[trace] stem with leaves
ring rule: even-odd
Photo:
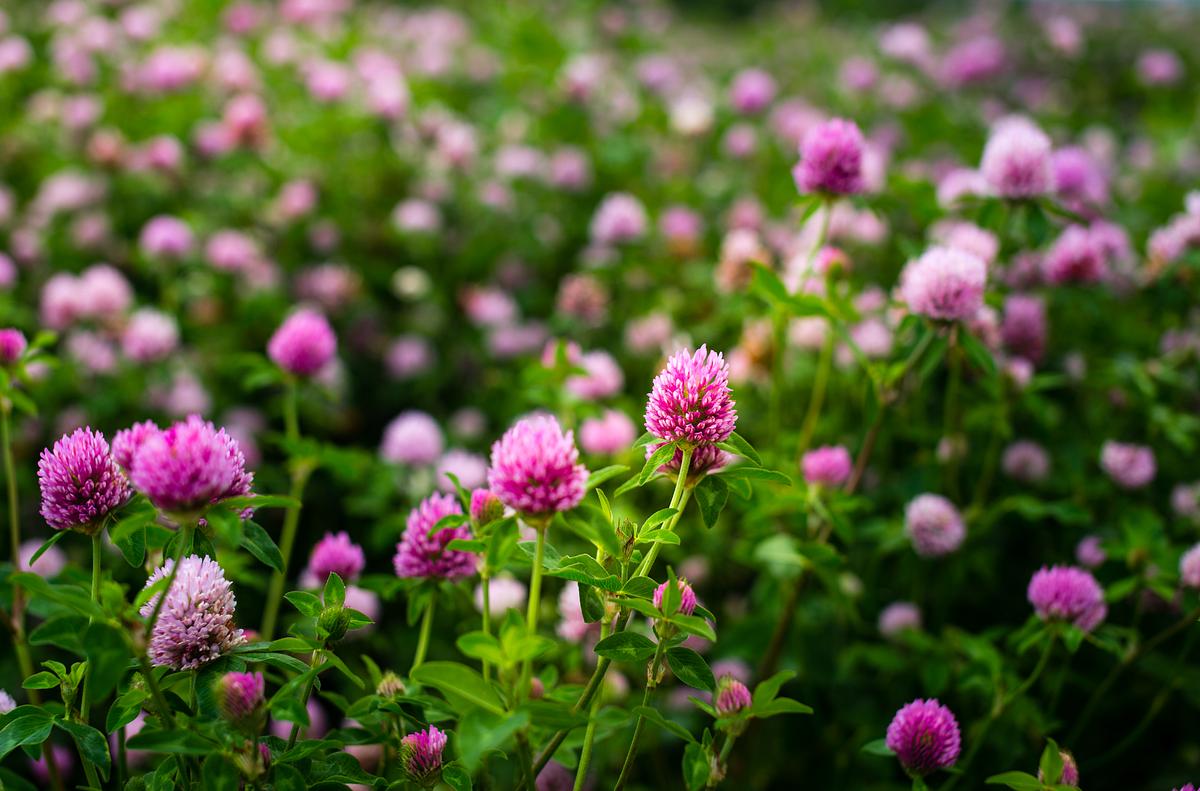
[[[1200,607],[1187,613],[1184,617],[1127,653],[1125,657],[1117,664],[1094,690],[1078,716],[1066,743],[1073,744],[1078,741],[1084,729],[1090,722],[1095,709],[1106,697],[1108,692],[1121,675],[1142,657],[1187,627],[1195,624],[1200,617]]]
[[[312,652],[310,663],[310,667],[309,676],[301,702],[301,708],[306,710],[314,687],[317,673],[317,669],[320,665],[323,653],[323,649],[317,649]],[[292,726],[287,743],[287,749],[290,750],[294,747],[299,737],[301,726],[299,722],[295,722]]]
[[[851,495],[857,490],[875,445],[887,411],[903,389],[907,376],[931,344],[936,333],[927,329],[894,378],[894,385],[876,385],[876,393],[878,404],[874,418],[871,423],[855,460],[853,472],[846,486],[846,492]]]
[[[1046,642],[1045,647],[1033,671],[1016,687],[1006,695],[997,697],[990,712],[980,727],[971,747],[963,761],[958,766],[958,771],[940,791],[951,791],[960,779],[967,775],[967,771],[980,750],[991,727],[1011,704],[1029,690],[1041,675],[1048,663],[1057,639],[1056,635],[1052,635]]]
[[[586,783],[588,771],[592,755],[597,724],[596,719],[601,698],[596,696],[588,708],[589,715],[579,761],[574,782],[573,791],[581,791]],[[606,639],[609,633],[609,621],[606,617],[601,623],[600,640]]]
[[[645,725],[645,720],[644,716],[639,715],[636,722],[634,733],[619,776],[613,791],[622,791],[628,781],[636,756],[641,735]],[[651,695],[657,685],[656,680],[666,641],[660,636],[655,653],[647,669],[647,685],[643,696],[642,707],[648,707]]]
[[[670,506],[677,510],[664,528],[673,531],[681,516],[689,497],[690,490],[687,486],[688,473],[693,452],[692,448],[684,447]],[[608,657],[600,658],[594,671],[579,699],[571,709],[572,713],[577,714],[590,707],[612,662]],[[533,770],[535,776],[543,769],[569,734],[570,729],[563,729],[556,733],[534,763]],[[634,576],[644,576],[652,567],[662,543],[655,543],[636,571]],[[623,630],[632,619],[633,613],[631,609],[613,630],[614,634]]]
[[[20,547],[21,539],[18,492],[11,441],[11,422],[12,402],[0,394],[0,443],[2,450],[7,493],[12,571],[20,571]],[[24,595],[18,584],[14,584],[11,623],[13,643],[22,677],[27,678],[34,673],[32,657],[26,638],[24,612]],[[42,744],[42,752],[53,788],[57,790],[63,787],[60,773],[49,741]],[[34,689],[28,689],[27,696],[32,705],[40,705],[40,693]]]

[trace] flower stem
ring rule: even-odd
[[[965,758],[958,766],[958,770],[940,791],[950,791],[957,783],[959,779],[966,776],[968,769],[980,750],[987,734],[993,724],[1002,715],[1009,705],[1026,692],[1042,674],[1052,653],[1057,638],[1052,637],[1046,645],[1033,671],[1023,682],[1006,695],[997,698]]]
[[[145,632],[148,641],[152,639],[153,633],[164,604],[176,579],[182,560],[191,546],[195,525],[189,523],[182,526],[179,536],[178,546],[172,567],[165,586],[160,594],[151,615],[147,623]]]
[[[831,372],[835,336],[831,326],[827,331],[818,362],[818,366],[811,394],[808,409],[801,430],[797,456],[797,460],[801,459],[810,446],[822,410],[825,393]]]
[[[671,517],[665,526],[666,531],[673,532],[682,514],[687,500],[690,495],[690,490],[687,486],[687,480],[694,448],[686,447],[682,450],[681,462],[669,508],[675,509],[676,513]],[[638,567],[635,576],[645,576],[649,574],[663,544],[656,541]]]
[[[582,791],[586,781],[588,771],[592,756],[597,723],[595,719],[598,711],[601,698],[597,696],[593,700],[589,708],[589,716],[574,783],[573,791]],[[604,639],[608,636],[609,622],[606,617],[601,623],[600,640]]]
[[[12,402],[0,395],[0,443],[2,450],[7,493],[10,534],[11,561],[14,572],[20,571],[20,542],[21,536],[19,514],[18,490],[11,441],[11,418]],[[23,593],[18,585],[14,584],[12,612],[13,643],[22,677],[27,678],[34,673],[32,658],[26,638],[24,622],[24,600]],[[59,769],[49,742],[43,742],[42,752],[50,777],[52,787],[57,790],[63,787]],[[40,692],[31,688],[26,694],[32,705],[40,705]]]
[[[895,377],[892,385],[875,383],[878,405],[875,416],[866,434],[862,445],[856,458],[853,472],[846,486],[846,494],[853,494],[860,483],[875,445],[887,411],[894,399],[894,394],[903,390],[905,381],[909,373],[924,354],[935,336],[935,332],[927,330],[912,351],[899,372]]]
[[[677,513],[668,521],[665,529],[673,531],[690,497],[690,489],[686,485],[688,472],[693,449],[685,448],[670,507],[675,508]],[[572,708],[572,712],[577,714],[590,706],[601,686],[612,661],[607,658],[601,658],[579,699]],[[558,748],[565,740],[571,729],[564,729],[557,731],[535,762],[533,769],[535,775],[541,771],[553,756]],[[643,576],[651,569],[662,543],[655,543],[636,571],[634,576]],[[632,618],[633,611],[629,611],[623,624],[613,628],[613,634],[622,631]]]
[[[482,630],[485,635],[491,635],[490,592],[490,577],[485,561],[481,576],[482,610],[481,614],[482,626]],[[490,664],[487,659],[482,659],[482,674],[485,681],[490,680]]]
[[[548,527],[547,522],[543,521],[535,526],[537,535],[535,545],[535,553],[532,570],[526,621],[528,635],[536,635],[538,617],[540,606],[540,593],[544,559],[545,543],[545,535]],[[532,671],[532,659],[527,659],[523,661],[520,682],[520,696],[523,700],[529,696]]]
[[[634,733],[619,776],[613,791],[622,791],[629,779],[637,752],[640,739],[645,723],[645,718],[639,714],[636,722]],[[665,645],[665,640],[660,637],[655,653],[648,667],[647,674],[647,683],[641,706],[648,707],[651,695],[656,685],[655,681]]]
[[[318,667],[322,654],[322,649],[313,650],[310,662],[310,676],[306,685],[301,704],[302,707],[306,709],[315,683],[316,674],[314,671]],[[301,727],[299,722],[293,724],[287,743],[287,749],[289,750],[293,748],[298,739]]]
[[[436,605],[437,591],[434,590],[425,609],[423,616],[418,639],[418,643],[409,675],[423,663],[427,652]]]
[[[947,354],[948,380],[943,411],[943,424],[942,441],[948,443],[947,448],[948,454],[945,471],[947,490],[952,500],[958,499],[959,426],[959,406],[962,374],[960,357],[957,342],[959,328],[956,324],[951,330]]]
[[[1181,619],[1152,637],[1127,654],[1110,672],[1095,689],[1083,708],[1066,742],[1069,745],[1077,742],[1084,729],[1089,723],[1096,707],[1106,697],[1107,693],[1123,672],[1133,665],[1143,656],[1188,626],[1195,624],[1200,617],[1200,607],[1189,612]]]
[[[286,509],[281,536],[280,549],[284,567],[272,575],[267,596],[260,635],[265,641],[273,639],[297,532],[304,490],[313,466],[308,459],[293,458],[291,464],[291,486],[290,495],[295,502]],[[298,388],[295,381],[289,381],[284,402],[285,431],[290,453],[295,453],[300,437],[297,402]]]

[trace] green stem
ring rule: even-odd
[[[173,713],[154,675],[153,668],[145,656],[139,656],[140,672],[149,689],[153,700],[161,718],[168,727],[173,727],[174,723]]]
[[[0,395],[0,444],[2,448],[4,471],[6,483],[10,539],[11,561],[14,572],[21,570],[19,561],[21,536],[19,514],[18,490],[11,441],[11,401]],[[34,675],[32,656],[26,639],[24,616],[24,597],[20,587],[14,584],[11,624],[13,631],[13,642],[22,679]],[[52,787],[57,791],[63,788],[62,779],[49,741],[42,743],[42,754],[46,764]],[[40,705],[40,692],[31,688],[26,694],[32,705]]]
[[[436,605],[437,591],[433,590],[423,616],[418,639],[418,643],[409,675],[423,663],[427,652]]]
[[[323,650],[319,649],[313,651],[310,661],[310,677],[307,682],[301,703],[302,708],[306,709],[315,684],[316,673],[313,672],[319,665]],[[299,722],[293,724],[287,743],[287,750],[291,750],[295,745],[299,737],[301,727]]]
[[[710,775],[706,788],[715,788],[725,778],[727,770],[727,761],[737,737],[731,734],[727,733],[723,744],[717,759],[715,770]]]
[[[666,531],[673,532],[682,514],[687,500],[690,495],[690,490],[687,486],[687,479],[694,451],[693,447],[684,447],[682,451],[682,457],[671,501],[668,507],[676,510],[665,526]],[[638,567],[635,576],[646,576],[650,572],[663,544],[656,541]]]
[[[825,393],[831,372],[835,337],[832,327],[828,327],[821,351],[808,409],[801,430],[797,458],[801,459],[810,446],[822,410]]]
[[[665,529],[673,531],[690,497],[690,490],[687,486],[687,477],[693,450],[685,447],[670,507],[675,508],[677,513],[669,520]],[[573,707],[572,712],[577,714],[590,706],[601,686],[612,661],[607,658],[601,658],[579,699]],[[538,757],[534,765],[535,776],[543,769],[569,734],[570,729],[564,729],[556,732],[547,746]],[[661,543],[656,543],[636,571],[635,576],[643,576],[649,571],[657,557]],[[626,616],[624,625],[613,629],[614,633],[621,631],[628,625],[633,615],[632,609]]]
[[[98,605],[100,604],[100,591],[102,571],[102,557],[103,535],[102,531],[97,531],[92,537],[92,568],[91,591],[91,600]]]
[[[948,381],[944,405],[942,441],[947,442],[948,457],[945,470],[947,490],[952,500],[958,500],[958,477],[957,472],[959,457],[958,437],[959,425],[958,407],[960,398],[961,382],[961,363],[957,343],[957,334],[959,329],[956,324],[951,330],[947,353]]]
[[[102,556],[103,530],[98,530],[91,537],[92,555],[91,602],[100,605],[100,587],[102,571],[101,560]],[[90,717],[90,694],[89,690],[92,676],[90,668],[85,676],[80,701],[80,717],[83,724],[88,724]],[[85,768],[91,763],[82,752],[80,756]],[[90,624],[95,619],[89,619]]]
[[[645,718],[639,715],[636,722],[634,733],[620,773],[613,791],[622,791],[629,779],[637,752],[640,739],[645,723]],[[660,636],[655,653],[648,667],[647,676],[647,683],[641,706],[648,707],[651,695],[656,685],[655,681],[659,664],[664,650],[665,642]]]
[[[304,489],[312,469],[311,461],[292,457],[291,462],[291,486],[290,495],[295,503],[286,509],[280,544],[280,551],[283,561],[283,568],[272,575],[266,600],[260,638],[268,641],[273,639],[297,533]],[[300,437],[297,400],[298,388],[295,380],[289,380],[284,402],[284,417],[286,437],[289,445],[289,452],[295,454]]]
[[[482,630],[485,635],[491,635],[490,594],[490,578],[485,562],[481,575],[482,609],[481,617],[482,619]],[[490,664],[487,659],[482,659],[482,674],[485,680],[490,680]]]
[[[1057,638],[1052,637],[1047,643],[1034,669],[1028,677],[1008,694],[996,700],[990,713],[984,721],[965,758],[958,766],[958,771],[940,791],[951,791],[960,779],[967,775],[967,771],[980,750],[991,727],[1011,704],[1028,690],[1042,674],[1052,653]]]
[[[1066,743],[1071,744],[1077,743],[1084,729],[1090,721],[1097,705],[1106,698],[1108,692],[1123,672],[1133,665],[1144,655],[1188,626],[1195,624],[1200,615],[1200,608],[1196,608],[1186,614],[1183,618],[1154,636],[1127,654],[1123,660],[1112,668],[1110,672],[1095,689],[1077,718]]]
[[[596,718],[601,699],[598,695],[593,700],[589,710],[589,715],[579,761],[574,782],[573,791],[582,791],[587,778],[588,771],[592,756],[597,724]],[[609,623],[607,618],[601,622],[600,641],[608,637]]]
[[[181,526],[178,546],[170,574],[162,591],[158,594],[158,598],[150,618],[147,623],[145,631],[148,641],[152,639],[153,633],[162,609],[177,576],[183,558],[191,546],[195,525],[190,523]]]
[[[772,348],[774,356],[768,406],[768,422],[772,435],[778,435],[782,422],[781,413],[782,391],[784,380],[784,368],[786,353],[786,343],[787,315],[783,308],[776,308],[772,313]]]
[[[866,434],[862,445],[856,458],[853,473],[845,488],[850,495],[857,489],[874,448],[887,410],[894,399],[893,393],[902,391],[908,374],[924,354],[935,336],[934,332],[926,326],[926,330],[894,379],[894,385],[881,385],[876,381],[878,405],[875,416]]]
[[[10,420],[11,406],[9,401],[0,397],[0,442],[3,446],[4,471],[6,480],[10,534],[11,561],[14,569],[19,569],[20,526],[19,521],[18,492],[11,443],[11,431]]]
[[[535,545],[535,553],[532,570],[526,621],[528,635],[535,636],[537,632],[537,625],[540,606],[540,593],[544,559],[546,533],[549,526],[544,520],[535,525],[537,535]],[[525,659],[522,664],[519,692],[522,699],[529,697],[532,672],[532,659]]]

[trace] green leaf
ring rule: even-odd
[[[764,705],[775,699],[779,691],[785,683],[796,675],[794,671],[784,670],[776,673],[758,684],[753,693],[752,706]]]
[[[196,732],[184,730],[163,730],[147,726],[127,741],[127,747],[131,749],[186,755],[208,755],[218,750],[218,746]]]
[[[674,457],[676,450],[676,443],[665,443],[649,456],[636,479],[636,487],[642,486],[656,474],[658,469]]]
[[[655,529],[639,535],[637,543],[662,543],[675,545],[679,545],[681,541],[680,537],[675,533],[666,529]]]
[[[696,689],[715,691],[715,680],[713,674],[706,661],[694,650],[683,647],[669,648],[666,653],[668,665],[676,677],[685,684]]]
[[[255,494],[251,495],[233,497],[222,500],[218,505],[233,511],[239,511],[249,508],[257,510],[267,508],[285,508],[298,507],[302,504],[298,499],[283,495],[275,495]]]
[[[466,656],[500,665],[507,665],[506,658],[499,641],[495,636],[479,631],[473,631],[460,636],[456,642],[458,649]]]
[[[469,539],[455,538],[446,544],[445,549],[455,551],[477,553],[481,554],[487,551],[487,543],[482,540],[476,539]]]
[[[598,623],[604,616],[606,611],[604,599],[594,586],[583,584],[579,584],[578,590],[581,612],[586,623]]]
[[[860,751],[866,754],[881,757],[894,757],[895,753],[888,747],[884,738],[880,738],[872,741],[863,746]]]
[[[1057,783],[1061,778],[1064,764],[1059,747],[1053,739],[1048,739],[1047,744],[1039,760],[1039,770],[1047,783]]]
[[[606,591],[615,592],[621,589],[622,584],[620,578],[606,571],[601,564],[589,555],[578,555],[561,558],[558,568],[546,571],[548,575],[575,581],[580,583],[594,586]]]
[[[22,689],[40,690],[56,688],[60,685],[61,681],[57,675],[48,671],[41,671],[25,679],[22,683]]]
[[[708,475],[693,489],[693,496],[700,510],[702,520],[706,528],[710,529],[715,526],[728,501],[729,495],[729,488],[725,481],[716,476]]]
[[[667,521],[678,512],[676,508],[664,508],[656,512],[647,518],[642,524],[638,532],[639,535],[644,532],[654,527]]]
[[[758,467],[762,467],[762,459],[758,453],[746,439],[735,431],[724,443],[719,443],[719,445],[728,446],[731,451],[747,459]]]
[[[316,595],[306,591],[293,591],[285,594],[285,599],[292,603],[301,614],[311,617],[319,617],[320,613],[324,609],[324,605]]]
[[[725,479],[761,480],[782,484],[786,486],[793,486],[793,481],[789,476],[777,471],[761,467],[753,467],[746,465],[735,465],[719,470],[716,474]]]
[[[4,724],[0,731],[0,760],[18,747],[26,745],[38,745],[45,741],[49,736],[54,724],[49,713],[37,707],[27,705],[18,707],[7,714],[1,720]]]
[[[688,742],[696,742],[695,737],[685,728],[677,723],[667,719],[658,711],[648,706],[639,706],[633,709],[632,713],[643,718],[648,721],[658,725]]]
[[[1034,776],[1023,772],[1015,771],[1010,771],[988,777],[985,782],[991,785],[1003,785],[1015,791],[1042,791],[1045,785]]]
[[[667,621],[677,626],[684,631],[704,638],[710,641],[715,642],[717,638],[712,626],[704,619],[697,616],[688,616],[678,612],[666,618]]]
[[[297,769],[285,763],[278,763],[272,768],[273,785],[274,791],[308,791],[309,786],[302,773]]]
[[[443,530],[464,526],[469,524],[470,519],[467,514],[457,513],[451,513],[441,518],[427,530],[427,538],[431,538]]]
[[[441,776],[441,781],[456,791],[471,791],[472,787],[472,783],[471,776],[463,766],[457,763],[450,763],[443,766]]]
[[[265,530],[255,522],[249,520],[244,522],[241,546],[258,560],[274,570],[282,573],[285,565],[282,555],[278,547]]]
[[[136,568],[142,566],[145,560],[146,548],[146,521],[142,518],[124,520],[111,528],[109,532],[109,536],[114,544],[118,548],[128,565]]]
[[[323,592],[323,602],[326,607],[340,607],[344,606],[345,600],[345,585],[340,576],[336,572],[332,572],[328,575]]]
[[[594,650],[597,655],[616,661],[635,662],[645,661],[655,653],[656,646],[650,639],[643,635],[633,632],[619,632],[600,641],[596,644]]]
[[[456,663],[440,661],[434,661],[423,664],[412,672],[413,679],[424,685],[431,686],[439,690],[455,708],[461,712],[475,706],[496,714],[505,714],[505,709],[501,700],[491,685],[478,673],[467,666]]]
[[[107,779],[111,766],[110,752],[108,743],[103,734],[86,724],[73,722],[57,717],[54,721],[55,726],[71,735],[75,742],[82,757],[96,766],[100,771],[102,776]]]
[[[42,624],[29,635],[28,640],[31,645],[52,645],[80,655],[85,654],[82,639],[90,620],[81,616],[69,615],[52,619]]]
[[[789,698],[777,698],[767,703],[753,708],[753,717],[763,719],[782,714],[810,714],[814,712],[811,707]]]
[[[202,765],[201,776],[203,788],[207,791],[238,791],[240,784],[240,778],[236,768],[219,754],[214,754],[205,759]]]
[[[66,530],[56,531],[54,535],[42,544],[29,560],[27,566],[32,567],[42,555],[72,531]]]
[[[88,684],[89,694],[93,700],[102,700],[115,688],[129,667],[132,658],[128,652],[124,637],[116,628],[106,623],[97,621],[92,623],[87,629],[84,645],[88,662]]]
[[[628,471],[630,468],[626,465],[610,465],[594,472],[589,475],[585,483],[585,491],[589,491],[598,487],[604,483]]]
[[[699,743],[690,742],[685,746],[682,769],[685,785],[688,791],[700,791],[708,787],[711,769],[711,761],[707,751]]]

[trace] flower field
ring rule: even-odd
[[[1168,3],[564,2],[414,4],[344,0],[54,0],[0,5],[0,534],[0,616],[0,789],[244,789],[745,789],[1194,791],[1200,775],[1200,650],[1200,144],[1200,8]]]

